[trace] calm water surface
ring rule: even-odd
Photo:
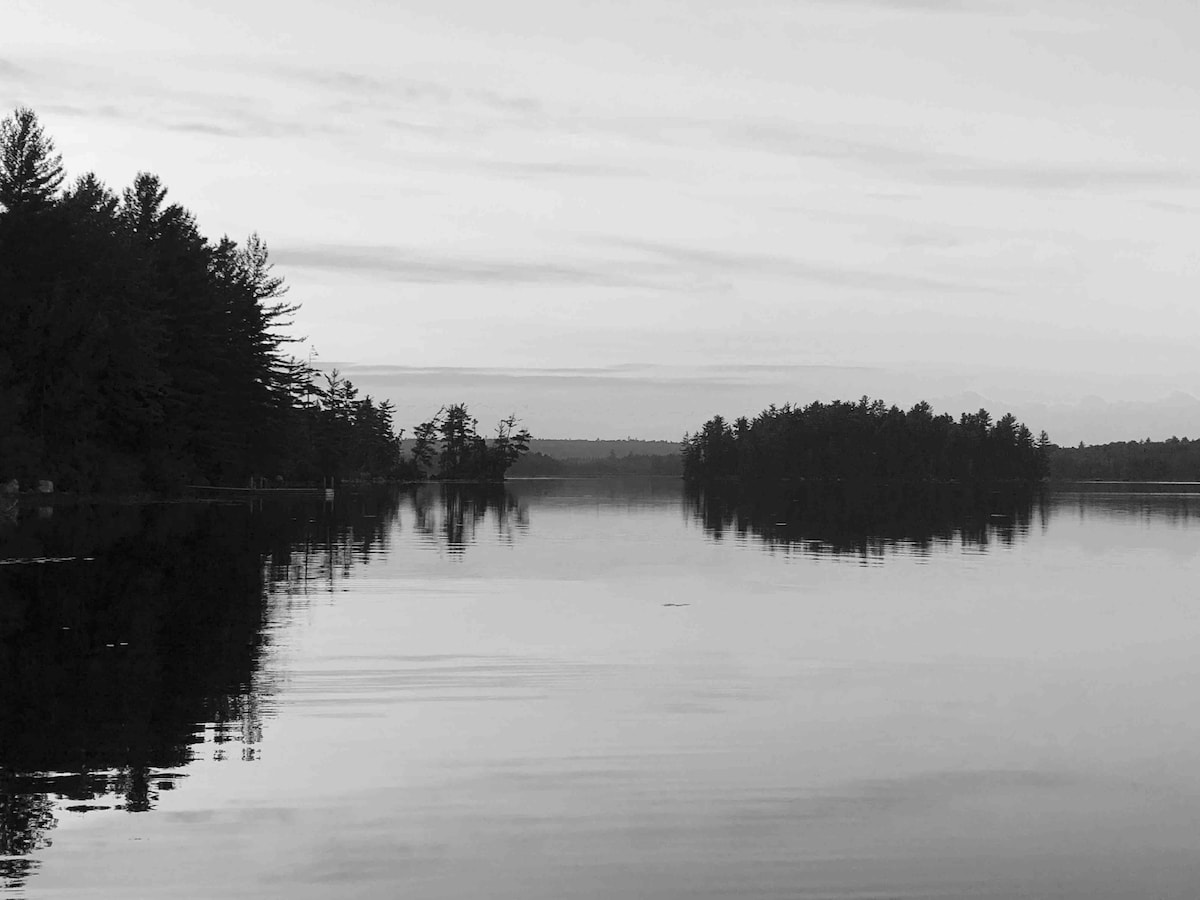
[[[0,897],[556,898],[1189,898],[1200,896],[1200,497],[1171,490],[1047,494],[1039,498],[832,494],[749,498],[687,496],[678,483],[528,482],[484,492],[446,487],[317,502],[0,510]]]

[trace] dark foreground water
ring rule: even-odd
[[[1052,493],[1040,498],[842,491],[751,497],[686,496],[678,483],[520,483],[484,493],[449,487],[322,502],[0,510],[0,896],[118,898],[743,898],[1188,898],[1200,896],[1200,496],[1175,492]]]

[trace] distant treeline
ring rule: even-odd
[[[1161,442],[1142,441],[1119,442],[1089,446],[1081,444],[1077,447],[1052,447],[1049,457],[1050,478],[1066,480],[1151,481],[1200,481],[1200,440],[1173,437]]]
[[[680,477],[683,473],[679,442],[628,439],[620,440],[530,439],[527,452],[506,471],[509,476],[522,478],[631,477]],[[416,450],[417,441],[406,437],[401,443],[402,452],[411,454]]]
[[[929,403],[919,403],[906,412],[865,396],[857,402],[813,403],[807,406],[772,406],[751,420],[743,417],[730,424],[718,415],[704,424],[697,433],[685,436],[682,450],[684,476],[691,481],[781,479],[912,481],[1035,481],[1046,477],[1049,440],[1044,432],[1036,440],[1028,428],[1008,413],[994,422],[987,410],[964,414],[956,422],[949,414],[934,415]]]
[[[673,454],[627,454],[619,457],[615,453],[605,457],[556,459],[543,453],[532,452],[522,458],[508,471],[512,477],[597,477],[630,476],[680,477],[683,473],[682,459],[676,446]]]
[[[649,456],[677,456],[680,448],[677,441],[641,440],[629,438],[623,440],[591,439],[535,439],[530,442],[530,452],[561,460],[604,459]]]
[[[679,441],[666,441],[629,439],[613,440],[596,439],[592,440],[531,438],[528,445],[528,452],[557,460],[574,461],[649,456],[677,456],[680,451]],[[401,442],[402,453],[411,454],[417,442],[411,437],[405,437]]]
[[[420,453],[402,454],[390,403],[377,403],[335,372],[319,378],[309,363],[286,352],[294,340],[284,333],[297,306],[285,302],[283,280],[273,274],[265,243],[255,234],[241,245],[226,236],[214,242],[202,235],[191,212],[166,200],[167,189],[154,174],[142,173],[119,195],[88,173],[65,188],[61,159],[32,111],[21,107],[0,123],[0,482],[50,480],[67,490],[171,489],[191,483],[243,484],[249,476],[294,480],[445,477],[497,479],[527,445],[528,435],[508,419],[491,442],[480,436],[464,405],[449,406],[419,428]]]

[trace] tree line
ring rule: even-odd
[[[298,305],[287,302],[284,281],[273,273],[266,243],[255,233],[243,242],[204,237],[192,212],[167,200],[167,189],[157,176],[143,171],[119,194],[90,172],[67,184],[61,157],[32,110],[20,107],[0,123],[0,482],[50,480],[67,490],[170,490],[186,484],[244,484],[249,476],[309,482],[328,478],[499,478],[528,447],[529,434],[508,418],[491,441],[480,436],[464,404],[448,406],[416,430],[423,439],[420,453],[402,454],[392,405],[363,395],[337,372],[323,374],[289,351],[300,339],[287,334]]]
[[[691,481],[738,480],[860,480],[936,482],[1035,481],[1046,477],[1050,443],[1045,431],[1037,438],[1009,413],[994,421],[986,409],[964,414],[956,421],[949,414],[934,415],[929,403],[920,402],[907,411],[864,396],[857,402],[815,402],[805,406],[771,406],[752,419],[741,417],[731,423],[716,415],[693,434],[686,435],[681,445],[684,477]]]
[[[1053,447],[1049,457],[1050,478],[1061,480],[1148,481],[1200,481],[1200,442],[1183,438],[1173,437],[1165,441],[1133,441],[1071,447]]]

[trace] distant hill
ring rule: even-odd
[[[611,456],[622,457],[630,455],[641,456],[663,456],[678,455],[680,451],[680,443],[673,441],[650,441],[629,439],[619,440],[547,439],[534,439],[530,445],[530,451],[557,459],[567,460],[576,459],[603,459]]]

